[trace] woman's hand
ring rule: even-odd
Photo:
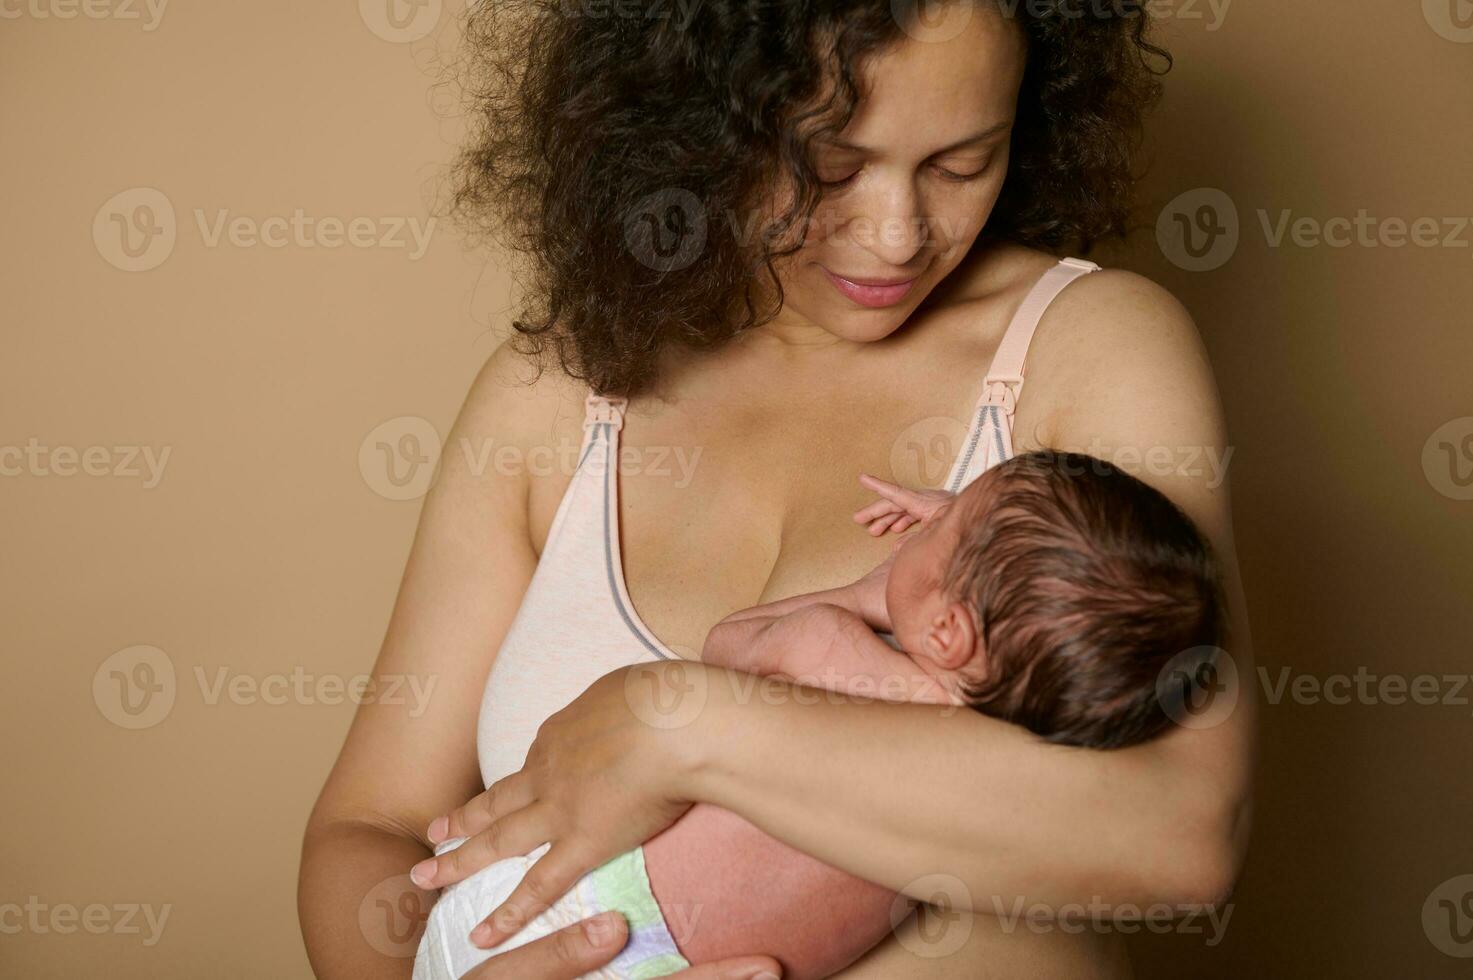
[[[471,942],[484,949],[504,941],[569,890],[580,877],[610,859],[645,842],[676,821],[694,802],[681,796],[676,784],[692,767],[689,733],[681,730],[705,708],[710,669],[691,661],[642,664],[608,673],[542,725],[521,770],[500,780],[462,807],[431,822],[426,835],[434,844],[459,835],[470,838],[457,848],[416,865],[410,875],[421,888],[440,888],[460,880],[498,860],[526,854],[547,842],[549,849],[530,869],[505,902],[471,932]]]
[[[856,522],[869,525],[870,535],[878,537],[890,531],[903,532],[918,523],[924,523],[957,495],[940,490],[906,488],[861,472],[859,479],[862,485],[880,495],[880,499],[856,512],[854,518]]]
[[[610,962],[626,944],[628,936],[627,922],[617,913],[606,912],[490,959],[465,975],[461,980],[574,980]],[[673,975],[671,980],[777,980],[780,974],[778,964],[769,957],[744,957],[693,967]]]

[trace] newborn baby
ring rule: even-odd
[[[865,595],[883,580],[874,574],[854,587],[801,596],[735,613],[711,631],[702,654],[704,662],[867,697],[964,705],[1026,728],[1053,742],[1098,748],[1121,748],[1155,736],[1168,725],[1176,707],[1161,700],[1180,688],[1159,683],[1169,662],[1185,653],[1180,669],[1190,677],[1209,663],[1221,630],[1220,587],[1209,547],[1184,514],[1160,492],[1102,460],[1074,453],[1034,452],[993,467],[953,498],[938,492],[908,492],[878,480],[869,482],[920,528],[900,540],[884,582],[883,601]],[[893,634],[889,644],[876,635],[876,629]]]
[[[850,586],[791,598],[734,613],[710,630],[701,656],[705,663],[870,698],[962,705],[1025,727],[1051,742],[1098,748],[1122,747],[1150,738],[1168,726],[1173,708],[1158,698],[1158,681],[1168,662],[1190,650],[1180,668],[1190,676],[1206,665],[1219,640],[1220,590],[1208,546],[1183,514],[1158,491],[1102,461],[1079,454],[1036,452],[994,466],[957,495],[907,490],[873,479],[868,484],[888,500],[857,514],[879,532],[920,525],[900,539],[890,560]],[[455,980],[485,959],[610,908],[620,911],[630,923],[630,944],[611,964],[589,976],[614,980],[663,976],[716,957],[710,933],[673,934],[647,875],[641,846],[581,878],[573,890],[500,947],[481,950],[468,939],[469,930],[503,901],[547,847],[523,857],[498,862],[444,890],[431,915],[415,961],[415,980]],[[880,931],[885,928],[887,892],[877,911]],[[464,842],[452,838],[435,847],[438,855]],[[855,922],[856,936],[876,924]]]

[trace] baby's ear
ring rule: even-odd
[[[956,672],[980,656],[980,643],[974,619],[966,605],[956,600],[948,603],[942,612],[932,623],[926,639],[927,651],[939,668]],[[979,658],[978,668],[983,665]]]

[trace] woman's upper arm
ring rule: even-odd
[[[421,706],[412,699],[383,699],[399,703],[362,703],[309,823],[309,832],[343,821],[371,824],[422,840],[428,821],[481,791],[474,737],[482,689],[496,651],[517,610],[538,559],[528,534],[527,503],[530,483],[527,466],[505,466],[504,446],[518,447],[520,459],[539,444],[550,444],[558,406],[555,385],[527,386],[516,379],[528,373],[519,356],[504,345],[489,358],[476,379],[443,448],[439,474],[425,501],[374,675],[392,683],[413,681],[431,693]]]
[[[1189,723],[1138,749],[1181,774],[1182,785],[1212,801],[1205,813],[1212,826],[1202,828],[1220,841],[1226,834],[1234,874],[1245,850],[1254,749],[1255,709],[1251,640],[1234,543],[1227,469],[1233,455],[1214,378],[1200,337],[1187,311],[1166,290],[1133,273],[1110,270],[1085,277],[1065,291],[1050,310],[1029,354],[1028,381],[1019,404],[1018,443],[1087,453],[1110,462],[1154,486],[1180,506],[1210,542],[1219,563],[1228,609],[1228,631],[1224,644],[1238,682],[1219,694],[1224,706],[1207,711]]]

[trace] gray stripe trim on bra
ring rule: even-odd
[[[1003,423],[1001,419],[999,406],[989,406],[992,410],[994,429],[994,438],[998,463],[1006,462],[1009,457],[1004,448],[1002,437],[1002,429]]]
[[[990,417],[993,424],[994,443],[998,462],[1007,461],[1001,435],[1002,422],[999,413],[999,405],[984,405],[977,411],[966,446],[958,461],[956,471],[947,487],[948,492],[957,493],[962,489],[962,482],[971,463],[982,431],[982,420]]]
[[[603,514],[603,538],[607,577],[611,595],[617,610],[633,635],[652,653],[660,659],[670,659],[643,635],[622,600],[613,562],[611,538],[615,531],[611,522],[610,502],[612,494],[610,484],[614,468],[605,458],[604,473]],[[610,441],[611,423],[602,423],[598,425],[597,439],[607,445]]]

